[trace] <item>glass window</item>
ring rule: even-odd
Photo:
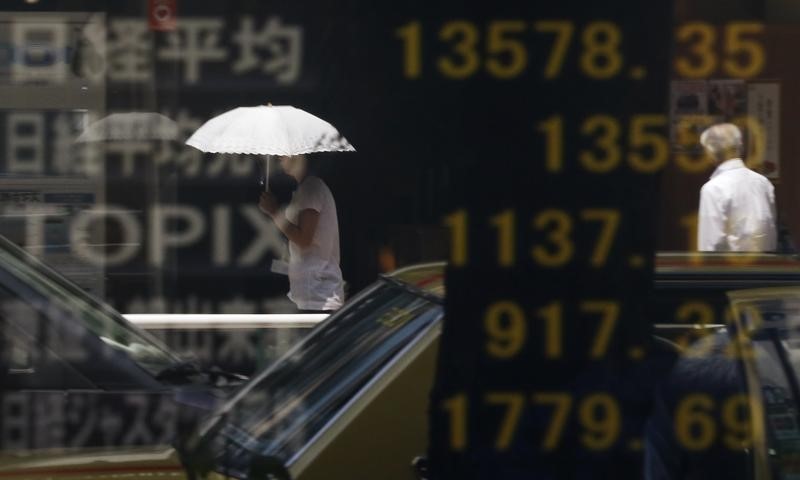
[[[49,334],[51,343],[57,345],[56,332],[61,332],[71,338],[73,354],[86,360],[91,355],[83,349],[89,348],[87,343],[77,343],[81,337],[91,337],[86,340],[96,339],[132,358],[139,366],[154,375],[180,362],[157,341],[145,333],[135,329],[115,312],[92,298],[80,289],[64,280],[61,276],[15,246],[3,241],[0,245],[0,279],[3,283],[0,290],[3,295],[3,313],[6,323],[29,332],[39,331],[33,338]]]
[[[30,336],[29,332],[23,330],[10,322],[3,322],[5,336],[4,357],[0,363],[0,367],[7,369],[2,381],[5,391],[36,390],[94,390],[98,387],[61,357],[64,351],[56,352],[46,344],[45,338],[35,338]],[[34,315],[29,318],[36,319]],[[58,345],[63,347],[63,342]],[[33,315],[37,312],[29,312]]]
[[[339,2],[320,0],[5,0],[0,11],[0,308],[7,332],[0,373],[14,379],[47,378],[36,385],[158,389],[198,404],[245,379],[225,371],[252,374],[252,382],[229,399],[209,438],[231,443],[227,463],[244,469],[243,455],[259,454],[289,462],[422,331],[443,317],[442,359],[429,410],[432,465],[477,463],[479,476],[550,476],[551,459],[586,470],[611,479],[641,472],[643,423],[654,382],[652,334],[677,325],[659,346],[700,349],[726,341],[719,326],[730,326],[728,291],[800,286],[800,137],[797,133],[800,68],[794,48],[800,41],[798,0],[632,0]],[[800,415],[800,339],[795,339],[793,307],[785,293],[752,322],[788,322],[791,326],[750,325],[757,361],[747,366],[765,387],[748,392],[765,402],[774,447],[788,473],[793,458],[792,416]],[[708,409],[715,433],[699,450],[712,451],[725,442],[724,398]],[[740,362],[719,361],[724,382],[739,374]],[[131,314],[165,315],[140,330]],[[669,407],[697,406],[677,397]],[[136,436],[155,439],[143,427]]]
[[[266,371],[235,396],[215,425],[205,427],[212,432],[204,441],[213,441],[213,454],[218,457],[222,467],[245,472],[252,454],[276,457],[288,463],[335,417],[341,414],[345,405],[368,383],[374,380],[376,374],[415,338],[441,318],[442,307],[435,297],[425,298],[407,287],[385,280],[376,285],[349,307],[318,327],[274,367]]]
[[[734,297],[740,323],[745,339],[752,339],[752,360],[757,376],[753,383],[759,387],[765,417],[768,450],[776,478],[795,479],[800,473],[800,430],[798,400],[800,396],[800,382],[797,344],[800,332],[800,291],[786,289],[781,292],[740,292]]]

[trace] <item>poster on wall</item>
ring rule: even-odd
[[[674,81],[671,83],[670,112],[673,117],[681,115],[698,115],[707,113],[708,100],[707,81]]]
[[[691,153],[703,154],[698,144],[700,132],[706,128],[710,121],[708,108],[709,104],[708,91],[708,85],[706,81],[672,81],[671,85],[670,100],[670,141],[673,151],[681,153]]]
[[[749,83],[747,94],[747,116],[752,125],[749,130],[759,132],[751,134],[751,142],[749,154],[752,165],[771,180],[778,180],[780,176],[780,84],[773,82]]]
[[[717,117],[721,117],[722,121],[737,123],[738,118],[746,113],[747,109],[747,84],[742,80],[717,79],[708,81],[708,113],[713,116]]]

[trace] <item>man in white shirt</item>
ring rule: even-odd
[[[775,250],[777,245],[775,214],[774,187],[768,179],[746,167],[742,159],[743,144],[741,131],[733,124],[726,123],[712,126],[701,134],[700,142],[717,166],[710,179],[701,189],[698,225],[698,250],[705,251],[766,252]]]

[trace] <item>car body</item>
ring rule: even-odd
[[[202,423],[193,436],[180,443],[180,456],[167,450],[127,451],[90,461],[97,470],[113,468],[133,474],[151,475],[155,478],[178,478],[179,458],[186,468],[185,478],[290,478],[301,479],[356,478],[415,479],[411,460],[427,452],[429,398],[436,370],[438,341],[442,330],[445,264],[439,263],[409,267],[382,277],[347,303],[345,307],[317,326],[282,358],[263,371]],[[711,338],[721,338],[737,349],[744,348],[720,322],[723,317],[679,316],[688,298],[692,306],[703,305],[698,311],[716,312],[718,303],[730,303],[726,296],[735,281],[735,289],[769,285],[778,288],[800,283],[792,258],[769,257],[745,266],[713,257],[708,265],[690,258],[682,267],[671,257],[665,271],[656,272],[655,296],[662,310],[653,343],[664,348],[671,362],[679,361],[682,352]],[[765,471],[770,458],[754,454],[748,457],[751,467],[747,472]],[[28,478],[34,478],[47,467],[31,465]],[[757,390],[744,390],[757,399]]]
[[[442,325],[444,285],[443,263],[404,269],[381,278],[317,327],[280,360],[262,372],[234,396],[201,427],[198,437],[189,441],[183,458],[188,468],[204,475],[213,469],[224,476],[259,478],[261,468],[275,474],[285,467],[290,478],[396,478],[398,466],[404,475],[410,474],[409,460],[424,451],[427,437],[427,403],[436,363],[436,348]],[[245,445],[257,436],[261,437],[260,455],[255,456]],[[370,455],[363,455],[363,438],[369,438]],[[393,459],[404,458],[400,466]]]
[[[225,379],[212,378],[194,365],[172,354],[163,344],[127,321],[110,307],[95,299],[40,261],[0,236],[0,397],[3,422],[0,426],[0,477],[15,478],[16,472],[23,472],[21,478],[29,478],[28,466],[48,462],[61,455],[68,464],[86,455],[107,455],[110,449],[168,448],[179,433],[190,428],[226,395]]]
[[[434,379],[444,308],[444,264],[428,264],[404,269],[385,277],[312,332],[282,360],[259,375],[214,415],[188,444],[183,461],[198,474],[212,472],[237,478],[287,478],[307,480],[334,478],[415,479],[410,462],[427,451],[429,398]],[[770,290],[780,296],[794,290],[784,286],[799,284],[797,260],[762,254],[747,261],[722,255],[690,256],[667,255],[660,258],[661,270],[657,273],[654,293],[660,312],[653,334],[652,355],[656,362],[666,363],[664,374],[668,379],[673,365],[679,365],[684,353],[713,338],[734,351],[747,351],[756,337],[741,337],[729,334],[736,322],[727,326],[722,306],[731,307],[726,294],[733,288],[773,286]],[[763,478],[771,460],[758,452],[768,451],[768,425],[754,415],[754,432],[762,435],[753,441],[764,448],[747,451],[748,478]],[[735,368],[744,372],[744,380],[764,374],[758,370],[763,357],[741,358]],[[743,382],[734,386],[760,405],[762,391]],[[372,372],[366,378],[346,375],[349,371]],[[351,363],[336,364],[342,356],[359,359]],[[712,316],[685,315],[688,304],[690,313],[712,312]],[[373,344],[371,335],[382,335],[382,343]],[[390,353],[385,347],[394,340],[399,342]],[[737,298],[748,298],[749,290],[742,290]],[[326,404],[314,400],[324,396]],[[390,290],[395,294],[381,300]]]

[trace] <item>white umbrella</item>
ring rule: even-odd
[[[207,153],[223,153],[290,156],[318,152],[355,151],[354,147],[341,135],[333,125],[303,110],[290,106],[269,106],[239,107],[224,113],[209,120],[203,125],[187,140],[186,144]],[[269,176],[269,157],[267,157],[267,176]]]
[[[179,128],[176,122],[161,114],[152,112],[126,112],[122,113],[114,113],[94,122],[87,127],[76,140],[76,142],[91,142],[124,140],[129,141],[170,140],[177,140],[179,136]]]

